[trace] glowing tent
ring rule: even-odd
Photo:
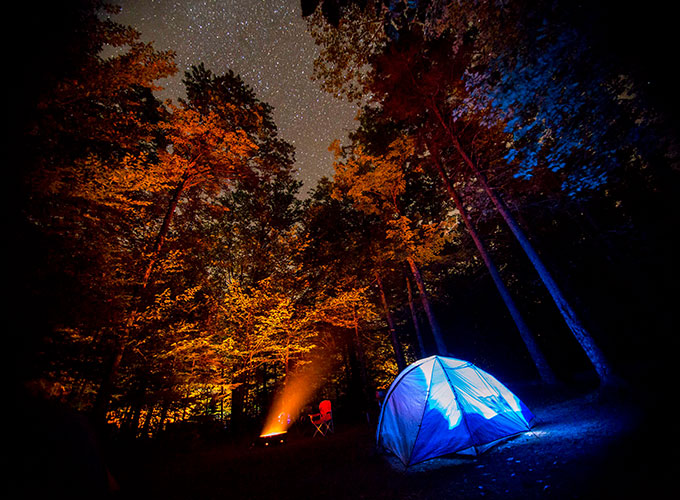
[[[478,452],[480,446],[492,443],[502,438],[529,430],[534,416],[518,398],[494,377],[469,362],[441,356],[433,356],[415,362],[402,371],[390,386],[382,407],[377,430],[377,448],[392,452],[407,466],[435,457],[464,450]]]

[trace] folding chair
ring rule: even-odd
[[[319,405],[319,413],[309,415],[310,420],[316,429],[313,436],[314,437],[318,434],[324,436],[329,432],[333,433],[334,431],[331,404],[330,400],[324,400]]]

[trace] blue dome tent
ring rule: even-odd
[[[534,416],[517,397],[494,377],[469,362],[443,356],[433,356],[416,361],[402,371],[390,386],[382,407],[376,435],[378,448],[393,453],[407,466],[446,454],[467,450],[477,453],[480,446],[492,443],[502,438],[529,430]]]

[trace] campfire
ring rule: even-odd
[[[279,446],[285,444],[287,439],[287,431],[272,433],[260,435],[257,441],[257,445],[266,447],[271,446]]]
[[[284,444],[286,442],[287,430],[291,423],[291,418],[289,414],[283,411],[274,418],[270,418],[259,437],[256,443],[261,446],[271,446]]]
[[[266,446],[285,444],[287,432],[292,423],[297,419],[303,407],[318,388],[322,380],[321,376],[324,365],[316,363],[310,363],[287,378],[284,385],[276,396],[257,443]]]

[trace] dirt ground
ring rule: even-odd
[[[677,498],[671,488],[671,473],[678,459],[662,450],[674,450],[665,427],[670,422],[658,414],[659,410],[633,400],[630,396],[614,397],[594,393],[548,396],[527,391],[521,397],[538,418],[531,431],[498,444],[477,457],[450,455],[405,468],[396,458],[376,452],[374,430],[370,425],[344,425],[336,419],[336,432],[326,437],[311,437],[308,433],[296,434],[291,432],[287,443],[274,447],[227,444],[206,445],[178,451],[160,447],[150,447],[120,454],[109,466],[120,488],[113,497],[123,499],[226,499],[300,499],[317,498],[350,499],[499,498],[523,499],[542,498],[576,499],[597,498]]]

